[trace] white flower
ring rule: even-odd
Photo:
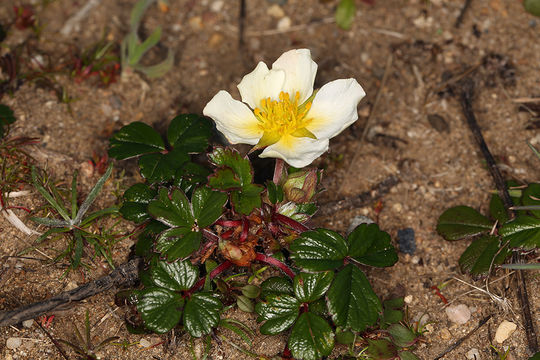
[[[313,86],[318,65],[311,58],[311,52],[307,49],[285,51],[272,65],[270,71],[265,63],[260,62],[252,72],[244,76],[238,87],[243,102],[237,101],[226,91],[219,91],[204,108],[203,113],[214,120],[217,128],[232,144],[241,143],[251,144],[264,149],[259,157],[273,157],[282,159],[292,166],[299,168],[307,166],[328,149],[329,139],[337,135],[357,119],[357,104],[365,96],[365,92],[355,79],[339,79],[326,84],[314,93]]]

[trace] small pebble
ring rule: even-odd
[[[499,326],[497,329],[495,336],[495,341],[500,344],[507,340],[517,328],[517,325],[511,322],[504,320]]]
[[[139,341],[139,345],[144,348],[147,348],[151,346],[151,343],[147,340],[143,338]]]
[[[459,304],[454,306],[450,306],[445,309],[447,315],[450,321],[459,325],[467,323],[471,317],[471,313],[469,309],[466,305],[462,304]]]
[[[291,26],[292,22],[290,18],[287,16],[285,16],[278,21],[277,25],[277,29],[283,31],[288,30]]]
[[[360,215],[356,215],[351,221],[349,226],[347,230],[347,234],[349,234],[357,227],[362,224],[373,224],[374,222],[373,220],[366,216]]]
[[[437,132],[442,133],[449,133],[450,129],[448,122],[441,116],[437,114],[428,114],[427,117],[429,123]]]
[[[210,10],[214,12],[220,12],[222,9],[224,5],[224,1],[222,0],[215,0],[210,6]]]
[[[22,322],[22,325],[26,328],[31,328],[34,322],[34,320],[32,319],[28,319],[30,320],[26,320]]]
[[[65,291],[69,291],[74,289],[78,287],[78,284],[76,282],[72,281],[70,281],[66,286]]]
[[[466,358],[469,360],[479,360],[481,359],[479,350],[475,348],[471,348],[466,354]]]
[[[443,340],[448,340],[452,338],[452,335],[448,329],[445,328],[440,331],[440,335]]]
[[[412,302],[413,298],[413,296],[412,295],[408,295],[404,297],[404,301],[406,304],[410,304]]]
[[[397,235],[399,250],[404,253],[412,255],[415,253],[416,249],[415,236],[415,231],[411,228],[407,228],[398,230]]]
[[[11,337],[7,339],[6,343],[6,347],[9,349],[16,349],[21,346],[22,342],[22,339],[20,338],[15,337]]]
[[[267,9],[267,15],[271,16],[275,18],[281,18],[285,16],[285,12],[283,10],[279,5],[275,4],[274,4]]]

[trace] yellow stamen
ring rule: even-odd
[[[280,92],[279,97],[279,101],[272,100],[271,98],[261,99],[259,107],[254,109],[254,113],[259,122],[258,127],[266,134],[271,134],[274,139],[278,139],[284,136],[291,135],[299,137],[307,137],[316,138],[306,127],[312,121],[307,115],[311,107],[311,101],[299,105],[300,96],[300,92],[295,92],[293,100],[288,93]]]

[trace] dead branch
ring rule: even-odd
[[[0,326],[7,326],[16,324],[26,320],[35,318],[55,310],[61,306],[85,299],[92,296],[115,287],[128,287],[134,285],[139,278],[139,266],[141,262],[141,258],[135,258],[113,270],[110,274],[88,283],[69,291],[61,293],[49,299],[24,306],[12,310],[0,312]]]

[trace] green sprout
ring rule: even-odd
[[[97,360],[98,358],[95,353],[104,347],[110,344],[119,338],[116,336],[107,338],[95,346],[92,344],[91,339],[90,328],[89,313],[90,312],[86,311],[85,320],[85,329],[84,338],[76,325],[74,323],[75,334],[79,344],[77,344],[61,339],[59,341],[67,345],[73,349],[78,355],[78,359],[85,360]]]
[[[94,246],[96,253],[103,255],[111,267],[114,268],[110,252],[107,248],[107,241],[115,235],[108,232],[101,234],[95,234],[87,230],[93,222],[101,217],[118,213],[118,207],[111,207],[93,212],[87,215],[86,214],[112,172],[112,165],[110,165],[104,175],[101,177],[80,206],[78,206],[77,199],[77,173],[74,174],[71,187],[70,196],[70,202],[71,208],[69,212],[63,203],[63,199],[57,187],[52,184],[48,187],[52,190],[48,192],[38,179],[38,173],[35,167],[32,167],[32,178],[34,186],[61,217],[60,219],[44,217],[31,217],[30,219],[35,222],[51,228],[39,237],[35,242],[40,243],[52,234],[65,234],[69,236],[70,240],[68,248],[60,257],[73,253],[72,258],[71,268],[76,269],[80,265],[85,242]]]
[[[146,53],[160,41],[161,35],[161,27],[157,27],[149,37],[142,42],[138,35],[138,29],[144,13],[155,0],[139,0],[134,7],[131,13],[130,22],[130,32],[124,39],[121,44],[122,71],[129,69],[139,71],[151,78],[160,77],[169,71],[174,62],[174,54],[169,50],[167,57],[163,62],[150,66],[145,66],[140,64],[142,57]]]

